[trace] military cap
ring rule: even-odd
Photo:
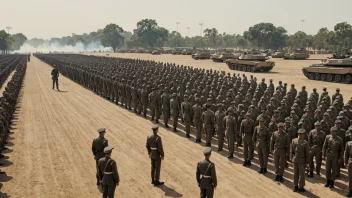
[[[251,116],[251,114],[247,112],[245,115],[246,116]]]
[[[175,93],[173,93],[172,96],[175,97],[178,95]]]
[[[313,91],[316,91],[318,89],[314,88],[313,87]]]
[[[200,102],[201,101],[200,98],[196,98],[195,100],[196,102]]]
[[[291,87],[294,87],[296,85],[292,84],[291,83]]]
[[[336,88],[336,91],[340,91],[340,88]]]
[[[273,111],[276,113],[277,113],[281,112],[278,110]]]
[[[265,122],[265,120],[266,119],[263,118],[259,119],[259,122]]]
[[[284,83],[284,85],[287,85],[287,83]]]
[[[211,147],[205,147],[203,150],[203,154],[206,155],[212,154],[211,153],[212,150]]]
[[[279,84],[282,84],[282,81],[280,79]]]
[[[337,128],[335,127],[331,127],[330,131],[333,132],[333,131],[337,131]]]
[[[158,126],[160,125],[156,124],[154,126],[153,124],[152,130],[155,131],[160,127]]]
[[[105,132],[106,128],[100,128],[97,130],[100,134],[101,133]]]
[[[328,89],[325,87],[323,87],[323,90],[326,91]]]
[[[151,90],[155,90],[157,88],[153,87],[152,86]]]
[[[295,114],[295,111],[291,111],[291,114]]]
[[[338,117],[337,115],[337,119],[341,120],[342,119],[345,117],[339,115]]]
[[[262,113],[266,112],[266,110],[262,109],[261,111]]]
[[[207,101],[211,101],[212,99],[211,98],[207,98]]]
[[[234,111],[233,110],[230,106],[227,110],[227,113]]]
[[[284,124],[280,122],[279,124],[278,122],[278,127],[284,127]]]
[[[287,122],[290,123],[291,123],[291,120],[288,118],[286,118],[285,120],[286,124]]]
[[[184,98],[188,98],[188,95],[186,94],[185,93]]]
[[[110,146],[108,146],[104,148],[104,153],[107,154],[111,153],[114,148]]]
[[[270,79],[270,82],[274,81],[272,80],[274,79]]]
[[[335,120],[335,124],[341,124],[341,120]]]
[[[270,101],[274,101],[274,100],[273,96],[270,100]]]
[[[303,134],[307,131],[304,129],[299,129],[298,132],[298,134]]]
[[[321,124],[319,121],[315,122],[314,126],[315,125],[316,126],[320,126]]]
[[[323,115],[324,116],[329,116],[329,114],[325,112]]]
[[[235,104],[237,102],[233,101],[229,104]]]
[[[301,87],[304,89],[307,87],[303,86]]]

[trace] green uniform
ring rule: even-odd
[[[305,184],[305,167],[309,162],[309,157],[310,149],[307,141],[305,140],[300,140],[296,138],[292,140],[292,142],[290,152],[290,158],[293,163],[294,167],[294,186],[299,186],[299,188],[304,188]]]
[[[345,148],[344,157],[344,163],[347,164],[348,164],[348,171],[349,185],[349,189],[352,190],[352,141],[351,141],[347,143]]]
[[[153,134],[147,138],[146,146],[148,153],[149,156],[151,160],[151,177],[153,182],[155,181],[159,181],[160,177],[161,163],[161,158],[165,157],[164,156],[164,152],[161,137],[156,134]]]
[[[101,173],[102,182],[103,194],[102,198],[114,198],[115,190],[120,181],[116,163],[114,160],[108,157],[104,157],[106,158],[102,158],[98,161],[98,165]]]
[[[206,134],[206,145],[209,146],[211,145],[212,135],[213,130],[215,126],[215,116],[214,112],[209,109],[207,111],[203,112],[201,119],[203,123],[203,127]]]
[[[223,127],[225,130],[225,135],[227,136],[228,144],[228,149],[230,154],[232,154],[234,153],[234,149],[235,139],[237,135],[236,119],[232,116],[225,116],[227,117],[223,118]]]
[[[251,160],[252,158],[253,143],[252,141],[254,129],[254,121],[250,119],[251,120],[246,120],[246,119],[242,121],[240,129],[240,132],[242,135],[244,151],[244,160]]]
[[[316,166],[316,170],[317,174],[320,173],[321,166],[322,162],[322,149],[324,144],[325,138],[325,133],[321,131],[319,132],[315,129],[314,129],[310,131],[308,137],[308,143],[311,148],[310,155],[309,164],[309,168],[310,172],[313,172],[314,168],[314,162],[313,160],[315,156]]]
[[[104,152],[104,148],[108,146],[108,140],[103,137],[99,136],[99,137],[93,140],[92,145],[92,153],[93,151],[94,158],[96,161],[96,171],[97,169],[96,176],[98,182],[103,178],[100,178],[101,172],[100,174],[100,170],[98,166],[98,161],[105,156]]]
[[[259,126],[257,126],[256,128],[255,126],[253,137],[253,143],[256,144],[257,151],[259,158],[259,162],[260,168],[267,168],[268,160],[268,155],[270,143],[270,134],[269,130],[265,125],[263,128]]]
[[[200,193],[200,197],[203,198],[212,198],[214,194],[214,189],[217,185],[217,178],[216,173],[215,164],[213,163],[209,160],[203,160],[203,161],[197,163],[196,179],[201,192]]]
[[[201,120],[202,113],[202,109],[201,105],[197,104],[192,107],[192,114],[193,120],[196,130],[196,139],[199,140],[201,139],[201,131],[202,127]]]
[[[325,139],[323,147],[323,156],[326,157],[326,179],[334,182],[336,178],[337,172],[337,168],[338,164],[343,158],[343,142],[341,138],[337,136],[333,137],[332,135],[328,135]]]
[[[270,146],[270,150],[273,154],[274,158],[275,170],[275,174],[283,177],[284,171],[286,160],[286,155],[289,154],[289,139],[286,133],[283,130],[281,133],[278,131],[277,131],[272,134]]]

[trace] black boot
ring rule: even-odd
[[[256,171],[260,174],[264,173],[264,168],[260,168],[260,170]]]
[[[267,168],[264,168],[263,170],[263,174],[266,174],[267,172]]]
[[[298,186],[294,186],[293,192],[297,192],[298,190]]]
[[[330,179],[327,179],[325,186],[324,184],[325,187],[329,187],[330,183]]]
[[[169,128],[168,124],[165,124],[165,127],[168,128]]]
[[[173,131],[175,132],[179,132],[178,131],[175,126]]]
[[[97,181],[97,186],[101,185],[100,184],[100,181],[98,179]]]
[[[279,176],[279,180],[282,184],[284,181],[283,176]]]
[[[308,177],[314,178],[313,177],[313,172],[311,172],[313,171],[309,172]]]
[[[159,122],[158,118],[156,121],[157,125]]]
[[[302,192],[302,193],[307,191],[303,188],[299,188],[298,191],[298,192]]]
[[[154,183],[154,187],[155,186],[163,185],[164,183],[165,182],[155,181]]]
[[[274,179],[274,181],[279,181],[279,177],[280,179],[279,175],[276,175]]]
[[[247,161],[246,159],[243,163],[243,166],[247,166]]]
[[[334,188],[334,181],[330,181],[329,189],[330,188]]]
[[[346,196],[347,197],[352,197],[352,190],[351,188]]]
[[[227,158],[232,159],[233,158],[233,154],[231,152],[227,157]]]
[[[154,117],[153,118],[152,116],[151,121],[154,121]]]
[[[154,180],[152,180],[151,184],[154,184]]]
[[[187,133],[185,137],[187,138],[191,138],[192,137],[188,134]]]
[[[247,162],[247,166],[251,166],[251,160],[248,160]]]

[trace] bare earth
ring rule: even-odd
[[[1,161],[6,167],[1,169],[7,172],[6,176],[0,176],[0,181],[4,184],[0,193],[0,197],[33,197],[37,198],[58,197],[100,197],[101,195],[95,184],[95,162],[90,149],[92,140],[98,135],[96,129],[100,127],[106,127],[109,144],[115,147],[112,156],[117,162],[121,182],[116,191],[116,197],[199,197],[199,192],[195,177],[196,166],[197,162],[203,159],[202,151],[204,144],[200,145],[194,143],[194,136],[189,140],[184,137],[184,132],[174,133],[163,128],[160,129],[166,155],[162,164],[161,181],[166,181],[165,185],[159,188],[152,187],[150,183],[150,163],[145,146],[146,137],[152,133],[150,129],[153,123],[125,109],[115,105],[101,98],[90,91],[62,76],[59,81],[62,92],[51,90],[50,67],[37,59],[33,57],[28,66],[19,111],[18,119],[15,123],[8,146],[10,150],[5,154],[9,158]],[[259,175],[256,171],[258,167],[258,162],[256,157],[251,168],[242,167],[242,148],[235,152],[236,157],[232,160],[226,159],[227,151],[219,153],[213,152],[211,159],[216,165],[219,184],[215,192],[215,197],[302,197],[292,191],[293,170],[291,165],[285,174],[286,179],[283,185],[272,181],[273,176],[273,165],[269,162],[269,172],[265,175]],[[347,90],[351,85],[338,84],[309,81],[301,74],[301,66],[319,61],[286,61],[282,60],[280,64],[267,74],[253,74],[258,77],[273,78],[276,83],[280,79],[289,83],[294,83],[298,86],[305,85],[310,89],[316,86],[320,90],[325,85],[331,94],[336,87],[340,87],[345,97],[352,97]],[[348,187],[346,170],[342,169],[342,180],[337,180],[335,189],[331,190],[323,186],[325,176],[307,179],[306,189],[310,191],[302,195],[310,197],[334,197],[344,195]],[[226,65],[207,61],[192,61],[189,56],[118,54],[122,57],[138,57],[142,59],[152,59],[202,67],[229,71]],[[323,176],[326,171],[322,170]]]

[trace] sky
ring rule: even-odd
[[[23,32],[29,39],[34,37],[46,39],[71,35],[72,33],[81,34],[103,29],[107,24],[116,23],[126,31],[133,31],[136,27],[136,23],[142,19],[148,18],[156,20],[159,26],[164,27],[171,31],[177,30],[177,22],[179,22],[178,31],[184,36],[193,36],[200,35],[201,28],[199,23],[203,23],[203,28],[217,28],[220,33],[241,34],[251,26],[261,22],[270,22],[277,26],[283,26],[290,35],[303,29],[301,20],[305,20],[303,27],[304,33],[315,34],[320,28],[325,27],[332,30],[335,24],[344,21],[352,24],[352,0],[246,0],[124,0],[41,0],[0,0],[2,7],[0,14],[0,29],[4,29],[8,26],[12,27],[10,33]],[[188,34],[187,27],[191,28]]]

